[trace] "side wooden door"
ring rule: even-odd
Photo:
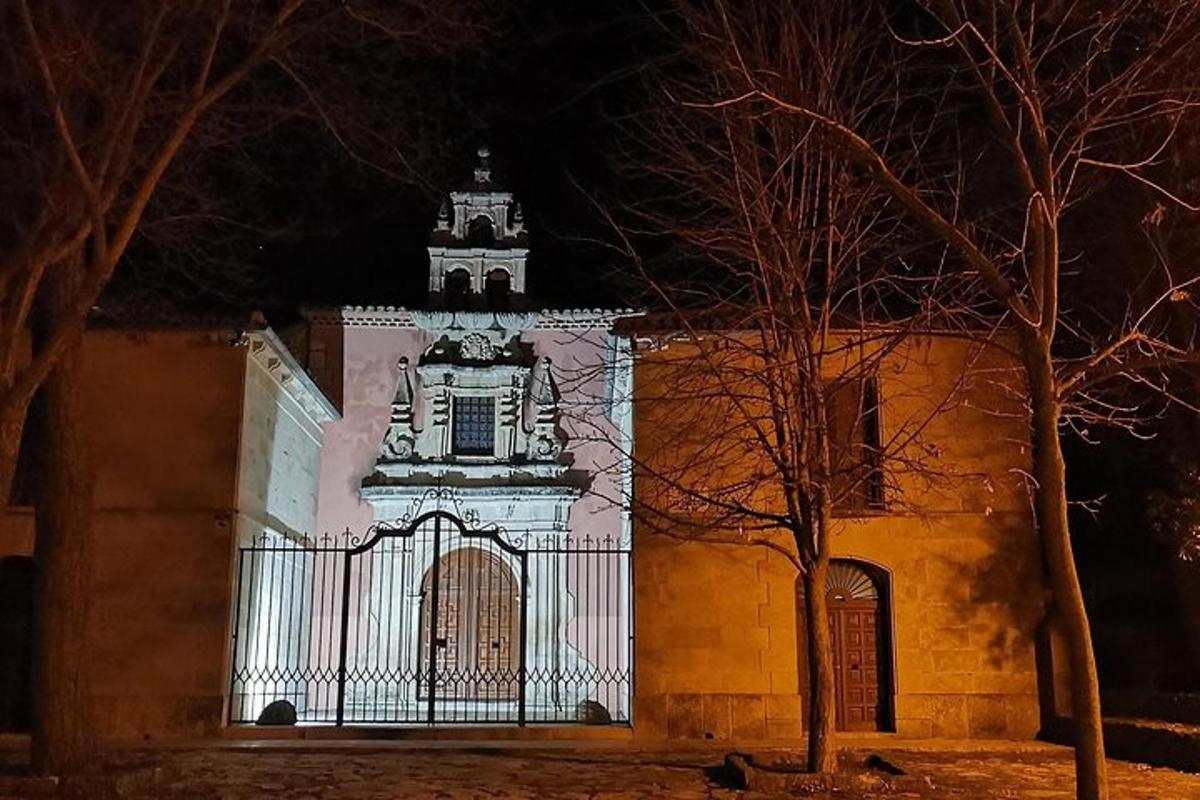
[[[844,599],[831,592],[828,602],[834,661],[836,716],[838,730],[849,731],[880,731],[879,697],[880,693],[878,606],[877,600]]]

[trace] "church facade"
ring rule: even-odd
[[[307,345],[314,376],[339,398],[343,418],[325,427],[315,530],[345,532],[307,552],[276,532],[248,531],[242,556],[245,591],[237,614],[243,643],[234,653],[233,719],[253,723],[268,702],[287,698],[305,721],[378,724],[575,722],[584,717],[628,723],[632,710],[631,520],[622,499],[630,490],[632,442],[632,364],[613,324],[628,312],[596,310],[547,311],[531,305],[525,293],[526,236],[514,197],[492,183],[485,155],[472,184],[450,195],[430,242],[430,309],[348,308],[310,311]],[[305,614],[303,636],[280,647],[262,639],[261,630],[289,630],[285,617]]]
[[[791,739],[802,735],[805,685],[801,594],[793,566],[772,550],[661,535],[641,525],[630,511],[639,469],[665,452],[655,438],[670,428],[641,399],[670,348],[658,337],[641,334],[629,309],[543,309],[526,293],[529,241],[516,199],[493,181],[485,152],[472,182],[449,196],[431,237],[427,308],[353,307],[308,310],[305,324],[281,339],[262,325],[186,331],[93,331],[87,340],[98,458],[94,689],[104,735],[119,738],[239,735],[286,704],[302,729],[480,725],[526,733],[554,725],[608,726],[615,734],[644,739]],[[1024,738],[1035,734],[1049,694],[1036,669],[1042,613],[1037,547],[1020,476],[1028,457],[1023,419],[985,414],[999,400],[982,394],[934,419],[928,435],[959,480],[939,487],[901,486],[906,496],[845,518],[839,526],[829,587],[840,729],[926,736]],[[914,340],[879,379],[881,426],[954,382],[967,356],[954,340]],[[16,507],[0,525],[0,567],[28,557],[33,544],[29,512]],[[137,364],[132,378],[113,380],[116,364]],[[128,424],[132,411],[153,425]]]

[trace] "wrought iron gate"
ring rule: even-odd
[[[517,536],[499,528],[469,527],[460,517],[440,510],[419,515],[409,524],[373,527],[363,540],[350,534],[303,542],[266,533],[240,550],[233,648],[230,722],[254,722],[267,703],[283,699],[295,706],[300,722],[344,724],[617,723],[629,722],[632,669],[632,607],[629,547],[613,537],[575,537],[565,532]]]

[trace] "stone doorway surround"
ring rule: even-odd
[[[856,559],[836,558],[831,561],[825,585],[834,657],[836,729],[843,732],[873,732],[886,733],[894,731],[894,679],[892,649],[893,636],[889,603],[891,587],[888,574],[880,567]],[[803,609],[804,597],[802,582],[798,577],[795,584],[797,596],[797,659],[800,666],[800,693],[803,698],[808,690],[805,649],[806,637]]]

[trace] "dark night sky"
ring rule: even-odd
[[[619,109],[634,80],[628,73],[647,50],[659,46],[653,27],[632,3],[573,4],[540,0],[521,4],[498,34],[479,48],[455,57],[445,91],[457,94],[464,106],[448,124],[459,141],[439,143],[440,161],[423,177],[443,192],[470,178],[478,145],[487,144],[493,152],[493,180],[514,192],[522,203],[532,238],[529,272],[530,294],[556,306],[618,305],[627,299],[619,288],[612,254],[594,241],[609,234],[592,206],[591,196],[605,196],[612,179],[608,168],[609,114]],[[439,202],[430,190],[419,191],[381,175],[362,175],[343,186],[328,180],[319,191],[336,199],[330,222],[339,232],[266,243],[259,258],[271,279],[262,291],[260,304],[281,312],[299,303],[339,303],[414,305],[422,302],[427,264],[424,247]]]

